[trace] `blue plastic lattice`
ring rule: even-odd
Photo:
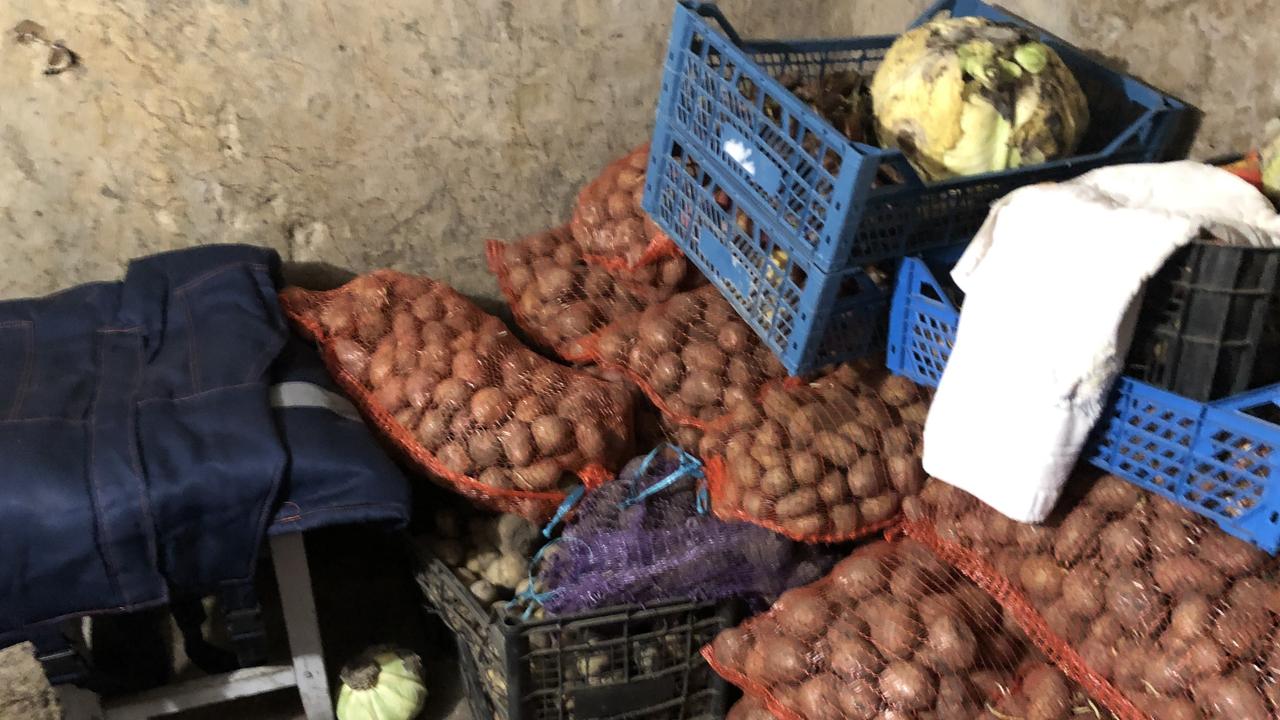
[[[694,250],[704,240],[682,216],[662,212],[682,191],[662,169],[673,161],[692,164],[742,212],[768,222],[771,245],[802,265],[806,275],[841,275],[855,268],[967,240],[980,225],[992,201],[1021,185],[1065,179],[1102,165],[1166,159],[1184,117],[1185,105],[1127,76],[1105,68],[1055,37],[1042,35],[1072,69],[1088,97],[1092,119],[1079,155],[1037,166],[925,184],[898,151],[850,141],[778,82],[784,72],[810,78],[849,68],[870,75],[894,40],[892,36],[810,41],[741,41],[713,4],[687,1],[677,4],[666,61],[643,206],[726,295],[750,293],[754,286],[736,285],[735,274],[713,264],[720,259]],[[818,354],[831,343],[793,329],[775,350],[788,370],[801,373],[835,360]],[[1017,19],[976,0],[942,0],[917,22],[941,11],[1011,21]],[[752,263],[763,263],[771,256],[749,247]],[[820,307],[802,304],[803,311],[817,317]],[[808,331],[821,335],[827,327],[808,323]],[[703,15],[718,19],[723,35]]]
[[[1106,408],[1081,456],[1092,464],[1215,521],[1225,531],[1274,554],[1280,549],[1280,383],[1214,402],[1200,403],[1125,376],[1116,381]],[[936,387],[954,343],[959,316],[953,289],[939,282],[925,261],[909,257],[901,266],[892,304],[887,359],[888,369],[921,383]]]

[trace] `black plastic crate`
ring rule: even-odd
[[[1280,273],[1280,250],[1219,245],[1209,241],[1197,241],[1179,250],[1149,282],[1130,353],[1128,374],[1191,399],[1202,401],[1218,399],[1274,381],[1280,373],[1280,358],[1277,354],[1280,333],[1277,277]]]
[[[567,720],[571,718],[657,720],[697,720],[722,718],[727,710],[727,684],[708,667],[699,650],[721,630],[735,624],[732,603],[673,602],[645,607],[624,606],[539,620],[499,617],[482,606],[445,565],[420,546],[417,579],[429,607],[457,634],[464,681],[476,720]]]

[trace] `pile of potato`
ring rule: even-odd
[[[331,359],[345,372],[337,374],[348,392],[375,415],[376,424],[410,455],[457,488],[496,509],[504,509],[522,493],[556,493],[577,481],[565,474],[576,472],[590,482],[600,482],[625,458],[630,448],[632,400],[627,389],[553,363],[521,345],[498,319],[486,314],[447,285],[387,270],[357,278],[338,290],[318,294],[293,288],[282,296],[287,312],[326,347]]]
[[[765,525],[794,539],[810,541],[837,541],[851,539],[875,530],[899,513],[902,499],[919,492],[926,478],[920,463],[921,435],[928,404],[928,391],[870,362],[840,364],[809,384],[771,383],[762,390],[759,403],[736,407],[731,422],[708,433],[701,443],[701,456],[708,461],[714,509],[723,517],[744,519]]]
[[[673,422],[705,428],[728,416],[736,408],[754,405],[760,387],[768,380],[786,376],[785,369],[712,285],[678,294],[639,313],[622,317],[600,332],[595,348],[600,363],[626,369],[641,385],[646,394]]]
[[[569,361],[584,360],[585,352],[580,341],[618,318],[667,299],[701,276],[678,254],[627,272],[610,271],[584,261],[581,248],[573,242],[566,227],[562,227],[533,235],[512,243],[490,242],[487,248],[488,261],[520,327],[536,342]]]
[[[662,259],[680,256],[676,246],[641,208],[649,150],[647,143],[605,167],[601,174],[580,192],[571,223],[572,234],[590,263],[618,270],[632,270]]]
[[[816,583],[784,593],[767,613],[719,634],[704,653],[715,667],[756,699],[770,700],[769,711],[751,703],[730,717],[761,718],[770,713],[790,720],[887,720],[891,718],[977,718],[1016,717],[1031,720],[1069,720],[1079,700],[1077,688],[1051,669],[990,597],[960,573],[943,565],[922,545],[908,540],[867,545],[836,565],[831,573]],[[1016,709],[1010,694],[1017,688],[1035,688],[1016,707],[1017,715],[995,715],[992,708]]]
[[[1113,476],[1095,478],[1082,475],[1074,479],[1058,516],[1042,526],[1016,524],[961,491],[934,480],[905,509],[915,528],[931,527],[938,538],[970,549],[990,563],[990,571],[1009,580],[1029,600],[1039,616],[1027,621],[1046,626],[1136,707],[1161,720],[1192,718],[1262,719],[1280,716],[1280,584],[1278,560],[1220,531],[1210,521]]]
[[[529,563],[540,544],[539,529],[521,516],[510,514],[493,515],[461,512],[442,507],[434,515],[434,531],[429,547],[433,555],[447,566],[481,604],[499,609],[529,587]]]

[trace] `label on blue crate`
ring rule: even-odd
[[[770,192],[780,191],[782,180],[779,167],[757,150],[754,143],[743,136],[731,126],[726,126],[722,132],[722,151],[749,175],[755,183]]]

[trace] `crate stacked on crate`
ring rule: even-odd
[[[895,38],[888,36],[815,41],[743,41],[713,4],[685,0],[676,7],[646,179],[644,209],[720,290],[794,375],[864,354],[883,345],[883,314],[890,301],[880,264],[938,247],[967,242],[982,221],[990,202],[1021,185],[1065,179],[1106,164],[1168,159],[1185,116],[1185,105],[1131,78],[1106,68],[1058,38],[1040,34],[1072,70],[1088,98],[1093,120],[1079,153],[1071,157],[1029,167],[926,184],[899,152],[853,141],[785,87],[782,77],[816,78],[844,71],[871,73]],[[1011,22],[1022,21],[977,0],[943,0],[926,12],[916,24],[941,12]]]
[[[1216,521],[1223,530],[1273,553],[1280,549],[1280,384],[1264,384],[1275,380],[1280,356],[1264,349],[1272,342],[1267,319],[1273,321],[1280,307],[1276,267],[1280,249],[1240,249],[1199,241],[1171,258],[1149,287],[1125,376],[1117,382],[1083,455],[1090,463]],[[943,271],[948,265],[914,257],[902,262],[891,311],[887,362],[891,370],[923,385],[937,386],[955,342],[961,295]]]
[[[444,563],[419,546],[418,582],[429,606],[457,636],[465,687],[475,720],[563,720],[569,718],[625,718],[699,720],[723,717],[726,707],[726,686],[697,652],[721,630],[733,624],[729,604],[673,602],[647,606],[626,606],[542,619],[522,619],[521,615],[496,614],[485,608]]]

